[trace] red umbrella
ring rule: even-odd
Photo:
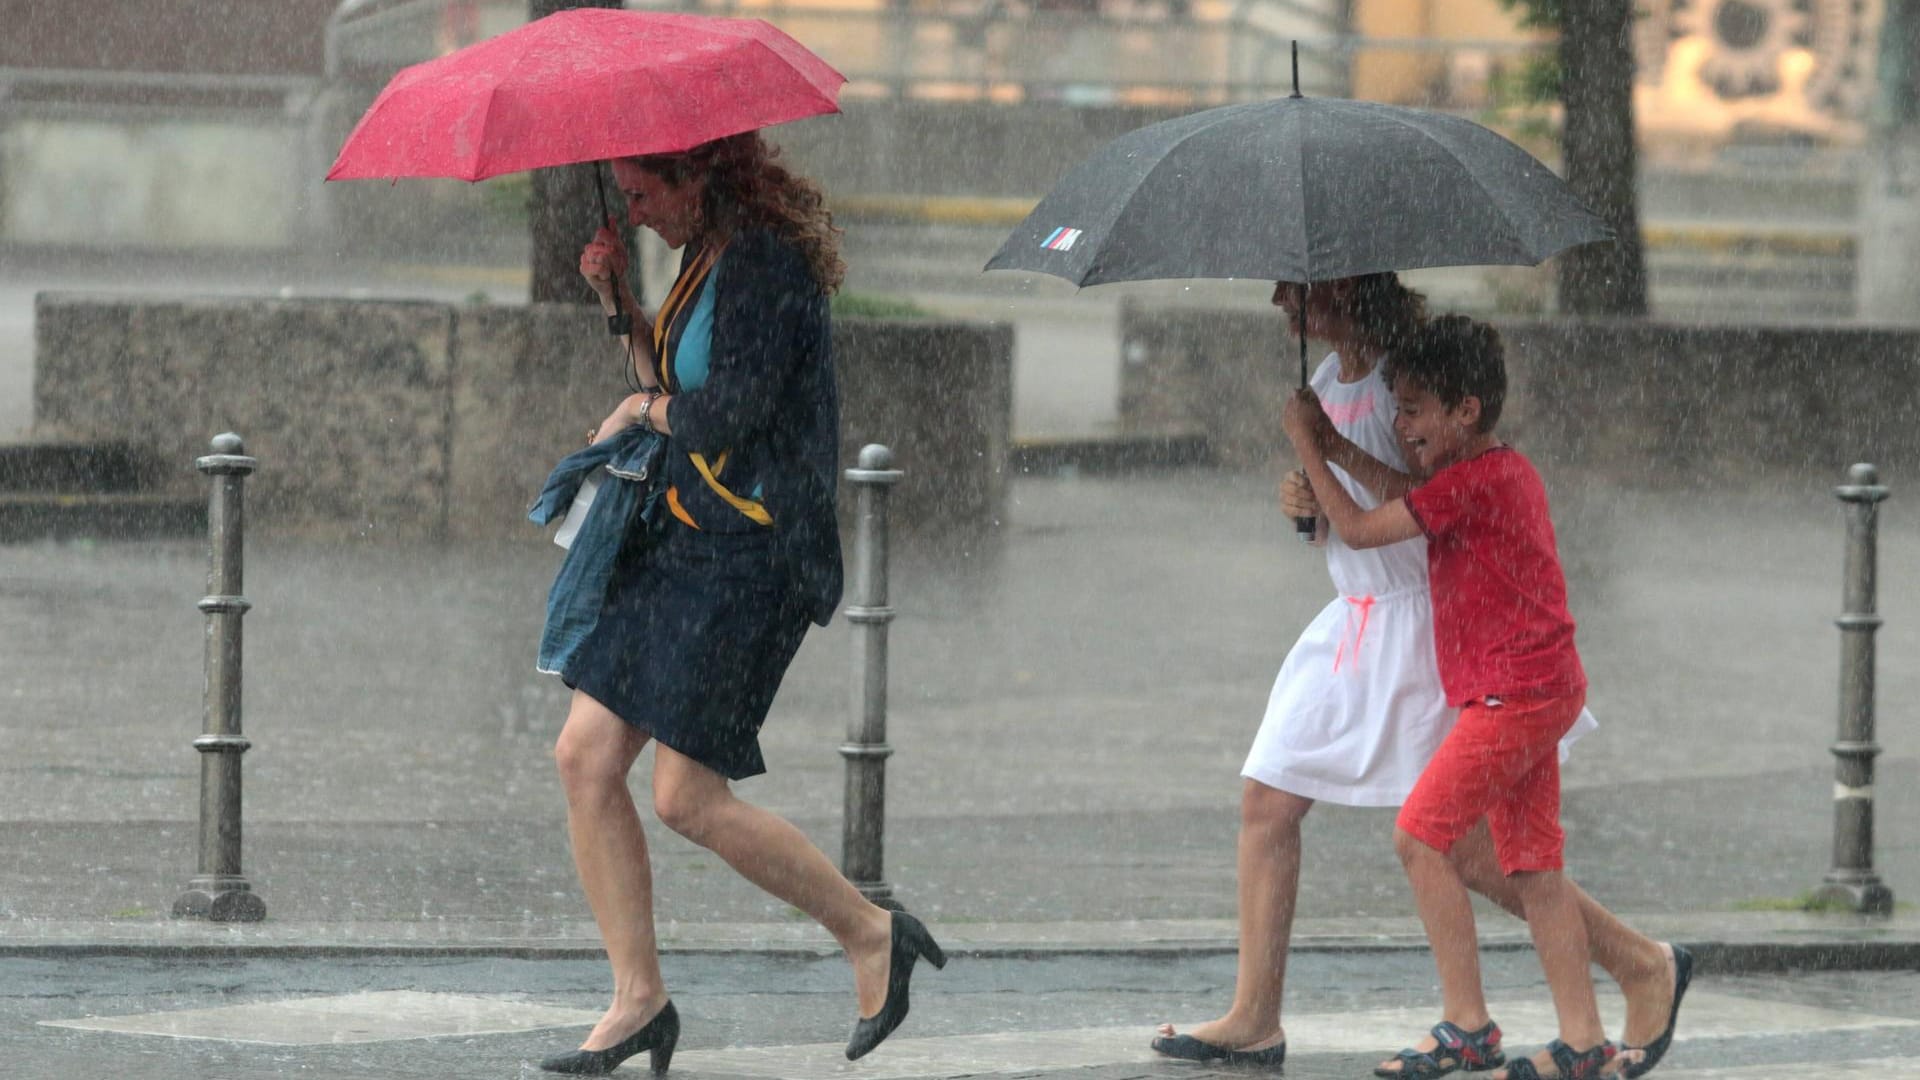
[[[763,20],[587,8],[562,11],[437,59],[405,68],[392,79],[349,135],[326,179],[445,177],[476,181],[503,173],[644,154],[677,152],[728,135],[838,110],[836,96],[846,78],[789,36]]]

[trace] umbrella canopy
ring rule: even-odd
[[[1566,248],[1611,237],[1611,232],[1546,166],[1501,135],[1458,117],[1377,103],[1298,97],[1219,107],[1151,125],[1118,137],[1068,172],[1007,239],[985,268],[1028,270],[1065,278],[1079,285],[1151,279],[1228,278],[1312,282],[1381,271],[1452,265],[1535,264]]]
[[[446,56],[403,69],[389,82],[348,137],[326,179],[444,177],[476,181],[503,173],[644,154],[677,152],[728,135],[838,110],[837,95],[846,78],[797,42],[764,20],[587,8],[562,11]]]

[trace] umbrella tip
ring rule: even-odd
[[[1299,44],[1296,38],[1291,44],[1292,92],[1290,98],[1301,98],[1299,79]]]

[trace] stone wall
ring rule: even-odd
[[[1696,326],[1637,320],[1561,320],[1497,321],[1506,343],[1510,390],[1501,432],[1543,463],[1590,468],[1626,482],[1654,484],[1730,482],[1780,470],[1836,477],[1844,464],[1865,460],[1890,468],[1920,466],[1920,330],[1843,327]],[[1221,462],[1242,467],[1262,466],[1287,451],[1278,423],[1278,405],[1298,382],[1298,347],[1278,313],[1152,308],[1134,302],[1123,309],[1122,428],[1136,433],[1205,432]],[[1311,364],[1325,355],[1325,345],[1310,343]]]
[[[36,301],[36,437],[128,440],[162,465],[154,490],[183,495],[205,491],[191,463],[218,431],[239,431],[262,464],[249,487],[251,507],[265,528],[462,538],[538,537],[523,515],[551,464],[577,447],[623,393],[619,359],[598,318],[587,309],[559,305],[505,306],[332,300],[156,299],[47,293]],[[842,396],[842,461],[850,466],[866,441],[889,443],[906,475],[893,497],[899,529],[940,533],[989,529],[1001,517],[1010,437],[1012,331],[1007,326],[945,322],[895,322],[847,318],[835,320],[835,354]]]

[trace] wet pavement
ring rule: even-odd
[[[124,1075],[163,1077],[518,1075],[578,1028],[491,1028],[504,1005],[595,1011],[608,989],[568,854],[551,754],[566,692],[532,670],[532,648],[558,550],[545,543],[403,547],[372,538],[306,540],[264,531],[248,545],[245,870],[270,912],[259,927],[174,922],[165,913],[194,871],[205,554],[196,543],[44,543],[0,548],[0,1045],[25,1076]],[[1297,544],[1263,476],[1189,471],[1020,478],[1001,534],[984,549],[903,543],[895,562],[887,878],[960,957],[916,988],[916,1014],[898,1043],[853,1069],[836,1057],[851,1003],[844,968],[812,925],[737,879],[717,859],[651,823],[663,942],[689,1035],[676,1072],[691,1076],[1204,1075],[1144,1058],[1138,1047],[1153,1022],[1213,1016],[1230,994],[1237,769],[1291,637],[1330,595],[1319,555]],[[1745,491],[1625,492],[1571,473],[1550,474],[1600,731],[1579,746],[1566,772],[1570,866],[1589,891],[1659,936],[1698,944],[1714,957],[1698,1031],[1662,1074],[1768,1080],[1832,1059],[1895,1076],[1920,1049],[1920,812],[1916,586],[1920,544],[1897,477],[1882,532],[1877,866],[1904,906],[1889,922],[1781,912],[1819,882],[1829,863],[1842,521],[1824,476]],[[1382,812],[1319,807],[1309,819],[1290,1014],[1300,1019],[1289,1076],[1346,1076],[1426,1026],[1433,982]],[[805,643],[762,739],[772,773],[739,786],[743,796],[791,816],[829,853],[837,852],[848,690],[848,627],[838,620]],[[294,1002],[311,1044],[265,1043],[251,1013],[202,1038],[42,1025],[104,1017],[147,1031],[167,1013]],[[1513,1040],[1533,1042],[1542,988],[1517,923],[1492,913],[1482,920]],[[391,1037],[397,1016],[456,1027],[433,1039]],[[366,1017],[386,1018],[381,1038],[334,1042]]]
[[[157,1080],[221,1080],[284,1075],[317,1078],[539,1076],[534,1062],[575,1045],[604,1003],[605,971],[598,961],[484,958],[230,958],[1,960],[0,1050],[20,1077],[133,1076]],[[1247,1076],[1250,1072],[1157,1060],[1146,1045],[1155,1022],[1209,1017],[1223,1009],[1233,973],[1230,956],[955,958],[943,972],[922,972],[914,984],[914,1012],[893,1039],[856,1065],[840,1052],[852,1018],[847,972],[839,960],[669,954],[664,964],[684,1026],[671,1074],[684,1077],[890,1078],[998,1075],[1095,1079]],[[1920,1072],[1920,972],[1702,975],[1686,999],[1679,1040],[1659,1072],[1675,1078],[1769,1080],[1815,1076],[1910,1076]],[[1356,1077],[1433,1021],[1430,964],[1422,954],[1308,952],[1290,968],[1287,1076],[1298,1078]],[[1551,1035],[1552,1015],[1530,953],[1491,954],[1485,974],[1492,1010],[1513,1049],[1535,1046]],[[1618,1030],[1618,998],[1602,989],[1602,1011]],[[621,1071],[645,1070],[644,1056]]]

